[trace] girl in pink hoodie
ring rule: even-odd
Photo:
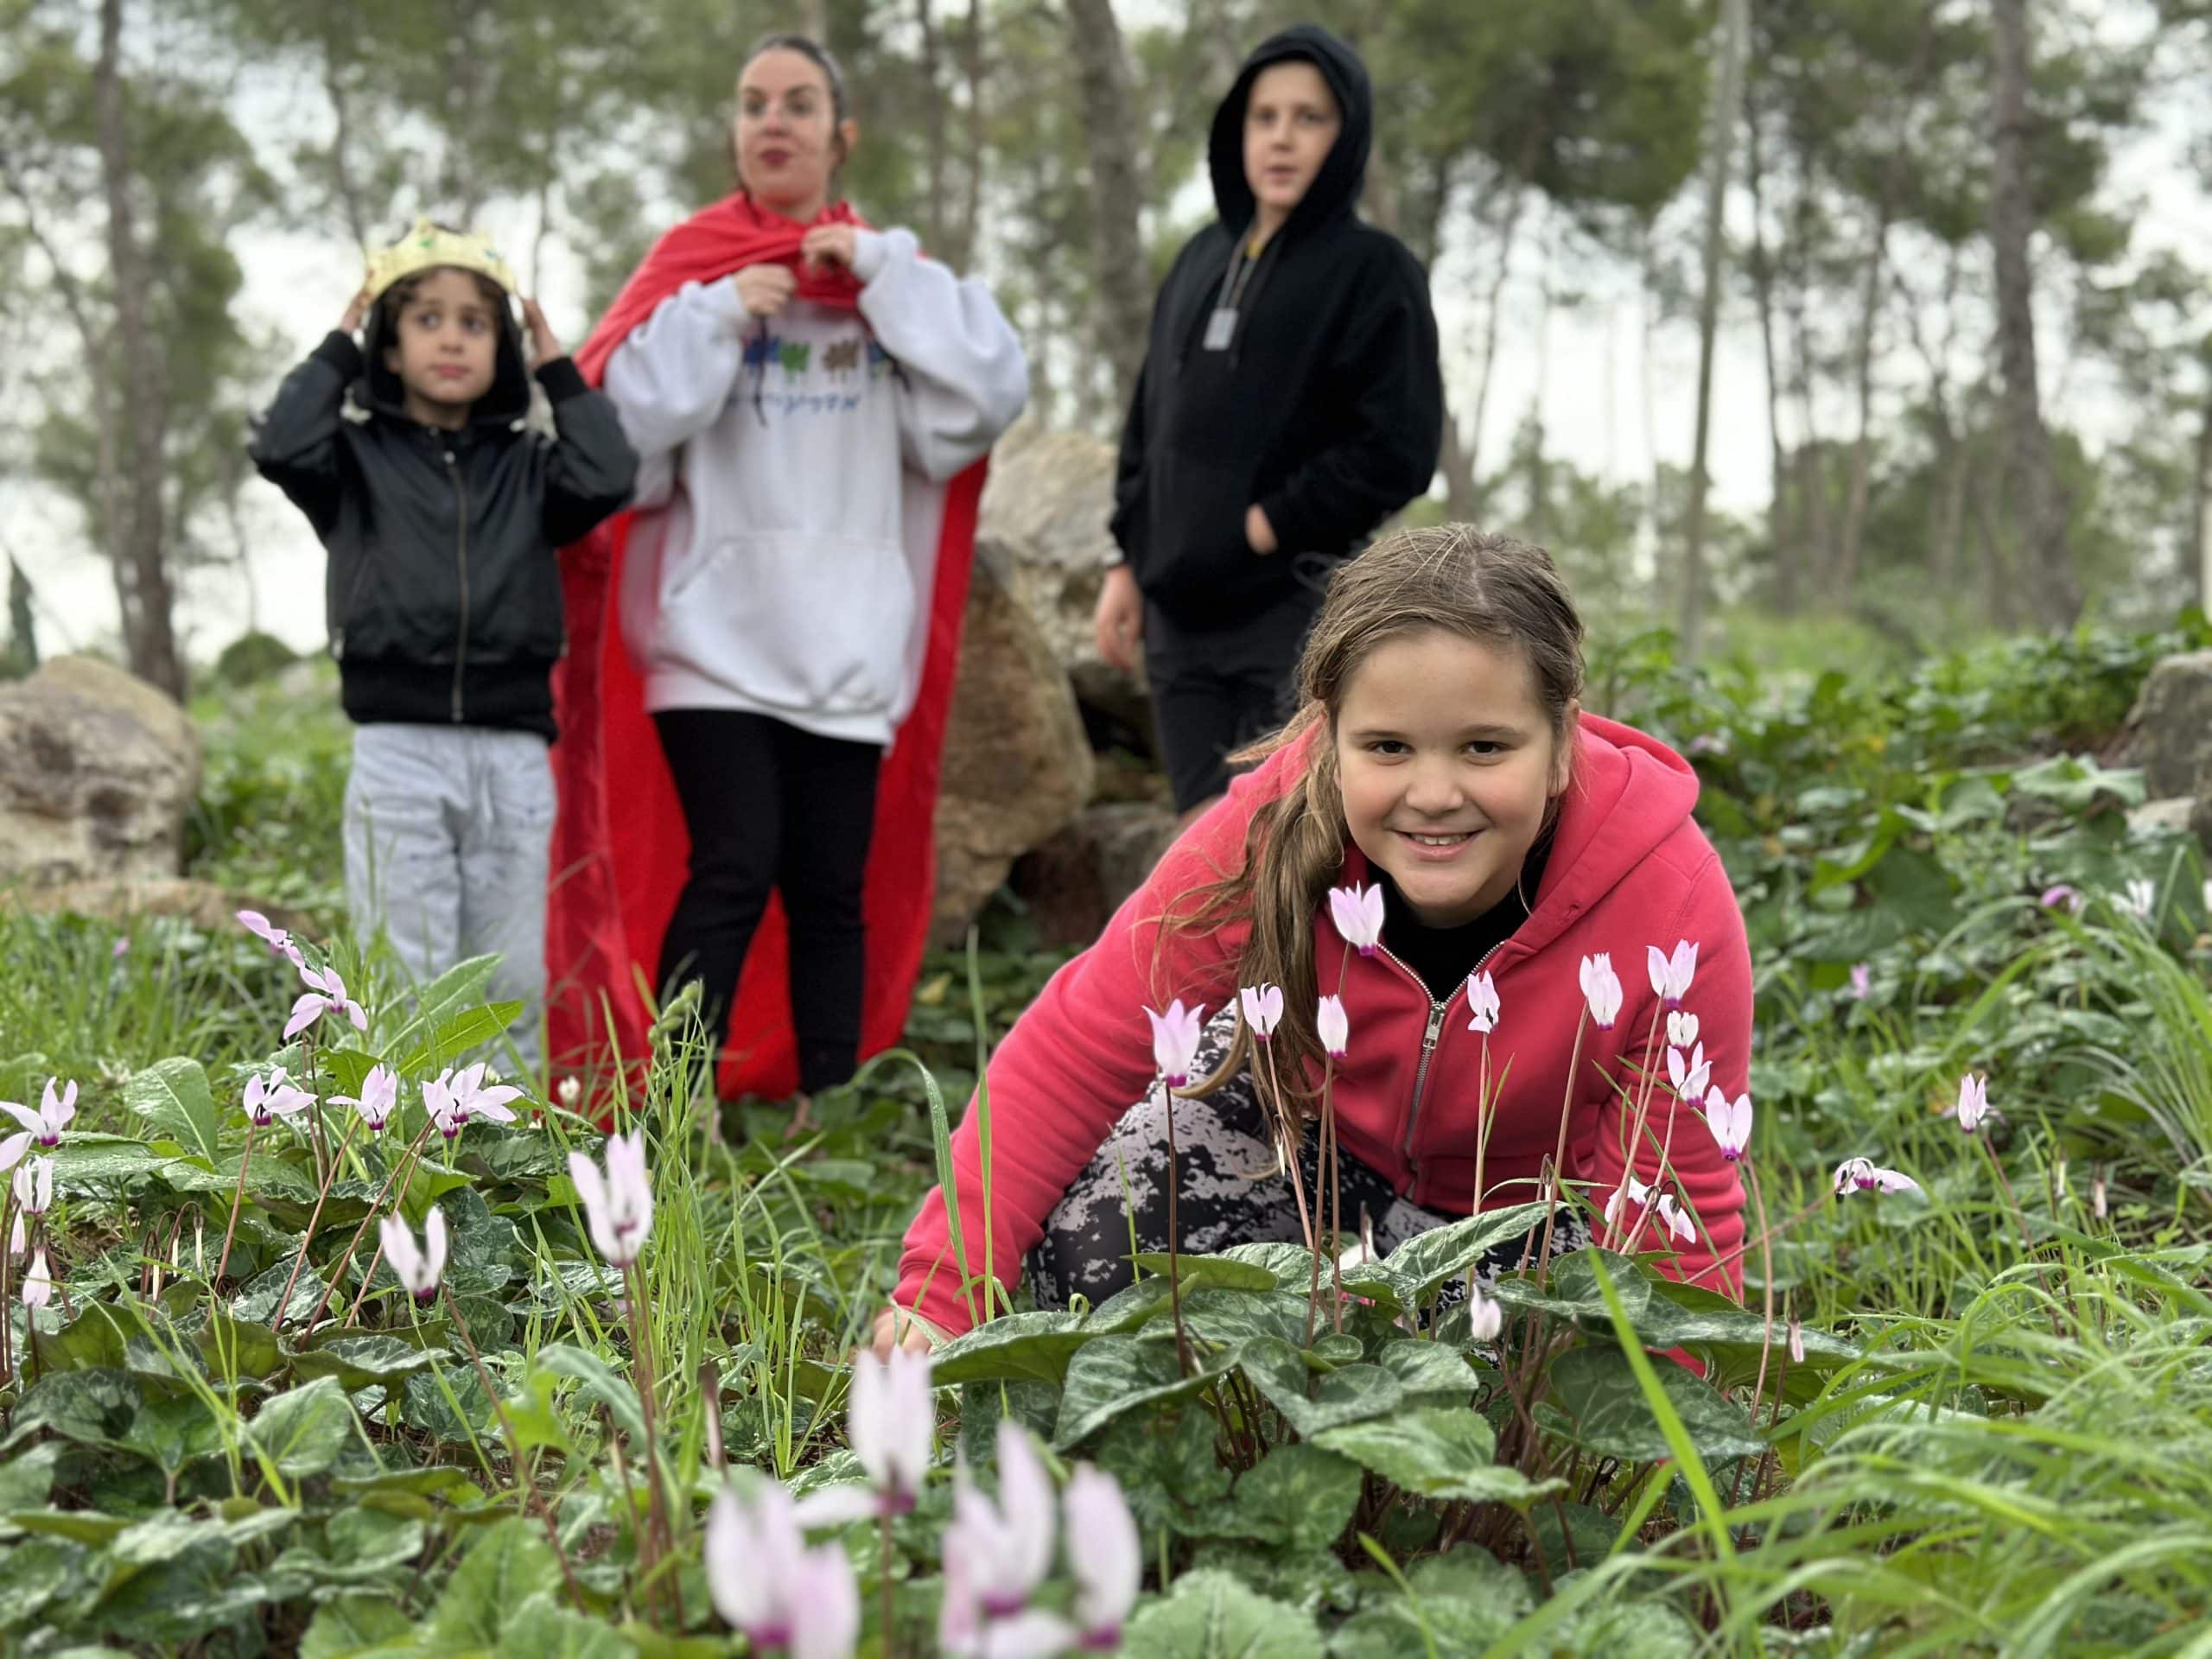
[[[1746,1089],[1753,994],[1744,923],[1725,868],[1691,817],[1699,786],[1688,763],[1644,733],[1581,712],[1583,627],[1562,580],[1542,550],[1459,525],[1390,536],[1338,573],[1300,664],[1301,709],[1224,799],[1185,831],[1093,946],[1057,974],[990,1059],[991,1202],[986,1227],[977,1115],[971,1109],[952,1143],[968,1266],[1011,1282],[1026,1258],[1039,1306],[1099,1301],[1131,1281],[1130,1250],[1167,1249],[1167,1099],[1173,1099],[1181,1250],[1199,1254],[1255,1241],[1302,1242],[1305,1194],[1342,1220],[1332,1251],[1365,1231],[1377,1254],[1449,1219],[1542,1197],[1544,1169],[1564,1141],[1567,1188],[1554,1251],[1602,1238],[1617,1248],[1665,1251],[1668,1272],[1736,1294],[1744,1197],[1732,1160],[1701,1117],[1712,1090],[1732,1101]],[[876,1323],[876,1345],[921,1345],[969,1328],[983,1305],[981,1287],[961,1283],[941,1189],[931,1192],[906,1233],[894,1304]],[[1147,1013],[1178,1000],[1208,1010],[1186,1088],[1160,1088]],[[1337,1170],[1325,1185],[1316,1154],[1325,1059],[1323,995],[1339,997],[1348,1033],[1330,1069]],[[1263,985],[1282,992],[1265,1068],[1237,990]],[[1290,1126],[1270,1115],[1266,1076],[1280,1078]],[[1523,1257],[1518,1237],[1483,1269],[1491,1279]]]

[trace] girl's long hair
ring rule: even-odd
[[[1286,727],[1233,758],[1254,762],[1304,741],[1306,764],[1288,790],[1257,808],[1249,825],[1241,868],[1171,901],[1155,937],[1154,969],[1173,938],[1211,933],[1249,918],[1249,931],[1236,965],[1239,985],[1278,984],[1284,993],[1284,1013],[1270,1042],[1287,1111],[1296,1117],[1318,1096],[1324,1053],[1314,1023],[1320,988],[1314,954],[1314,918],[1344,861],[1348,835],[1337,767],[1335,727],[1351,678],[1377,647],[1392,640],[1435,630],[1523,653],[1557,744],[1567,741],[1584,678],[1583,626],[1562,578],[1544,549],[1462,524],[1395,531],[1338,569],[1302,653],[1298,676],[1300,708]],[[1236,1074],[1251,1057],[1252,1038],[1241,1016],[1236,1042],[1220,1070],[1190,1093],[1203,1094]]]

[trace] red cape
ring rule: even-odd
[[[549,1058],[556,1071],[588,1071],[603,1084],[617,1067],[634,1071],[647,1053],[645,1007],[639,986],[656,972],[663,936],[688,871],[689,840],[673,786],[616,614],[622,558],[636,514],[623,512],[563,553],[569,652],[552,676],[559,738],[551,753],[560,804],[553,837],[547,924]],[[864,899],[868,944],[861,1052],[863,1058],[899,1040],[927,933],[934,893],[933,820],[944,734],[952,691],[985,463],[976,462],[946,486],[931,606],[927,654],[917,699],[883,765]],[[661,238],[575,357],[588,380],[596,387],[616,346],[683,283],[715,281],[753,263],[784,262],[797,269],[800,297],[849,308],[857,304],[858,285],[842,270],[808,270],[798,260],[804,226],[758,209],[741,193],[699,212]],[[788,989],[785,916],[772,900],[750,948],[731,1015],[718,1085],[722,1095],[787,1096],[798,1086]],[[816,222],[861,223],[842,201]]]

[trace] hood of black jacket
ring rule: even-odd
[[[524,356],[524,339],[511,296],[499,306],[499,331],[492,387],[470,408],[470,425],[509,425],[528,416],[531,402],[531,379]],[[363,334],[364,372],[356,385],[356,400],[367,410],[405,419],[404,389],[397,373],[385,365],[385,350],[391,342],[385,337],[385,307],[372,306]]]
[[[1253,83],[1264,68],[1284,61],[1302,60],[1314,64],[1337,99],[1343,121],[1334,147],[1281,232],[1292,237],[1354,211],[1362,190],[1372,135],[1372,90],[1365,66],[1354,50],[1324,27],[1303,22],[1273,35],[1251,54],[1213,117],[1209,147],[1209,164],[1217,212],[1223,225],[1236,232],[1251,224],[1255,201],[1243,168],[1243,127]]]

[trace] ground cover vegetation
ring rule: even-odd
[[[890,1282],[898,1238],[987,1052],[1053,963],[1003,905],[969,950],[931,960],[908,1035],[792,1141],[773,1107],[708,1108],[683,1007],[657,1029],[651,1079],[604,1139],[556,1086],[499,1077],[481,962],[415,988],[333,931],[343,728],[264,684],[202,703],[212,755],[195,834],[199,871],[277,898],[296,929],[100,924],[5,912],[0,1095],[14,1103],[0,1500],[0,1622],[12,1651],[368,1654],[1052,1653],[1118,1643],[1129,1654],[2204,1654],[2212,1596],[2212,988],[2203,867],[2191,844],[2129,832],[2140,779],[2098,760],[2155,657],[2207,638],[2194,614],[2172,631],[1996,644],[1878,681],[1675,663],[1662,636],[1608,645],[1592,700],[1690,752],[1751,927],[1759,1003],[1751,1106],[1710,1103],[1758,1189],[1744,1306],[1664,1279],[1662,1195],[1568,1192],[1611,1244],[1502,1280],[1493,1298],[1448,1294],[1484,1249],[1547,1225],[1542,1202],[1470,1221],[1319,1274],[1300,1246],[1154,1260],[1131,1292],[1070,1314],[1008,1306],[918,1370],[849,1362]],[[1619,941],[1619,971],[1643,972],[1649,940]]]

